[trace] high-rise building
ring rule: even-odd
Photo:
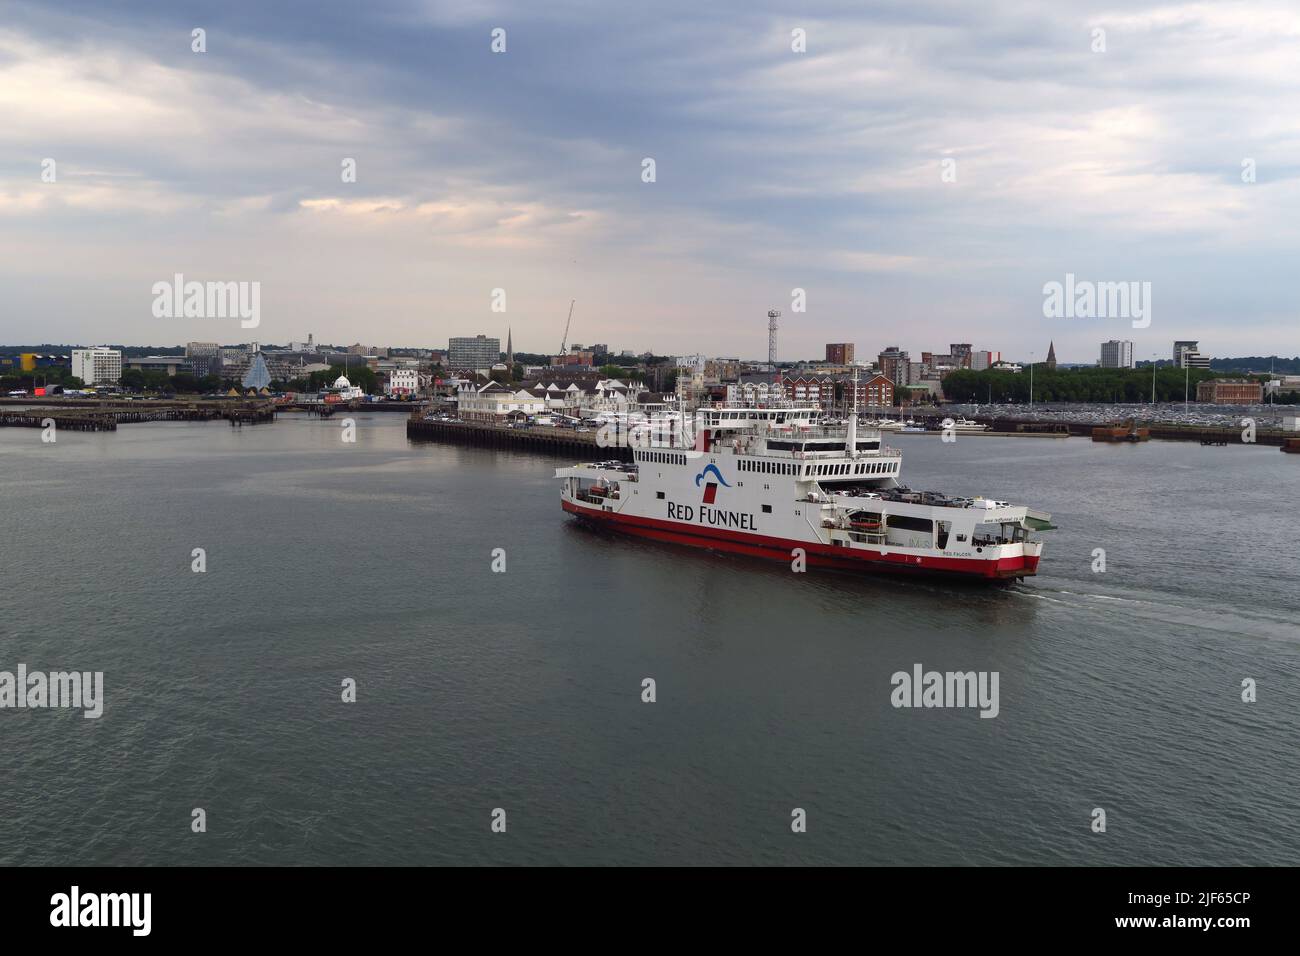
[[[825,362],[836,365],[850,365],[854,360],[855,347],[853,343],[828,343],[825,347]]]
[[[499,338],[490,338],[481,334],[474,337],[449,337],[448,360],[448,367],[455,369],[488,369],[500,362],[501,351]]]
[[[1177,367],[1210,368],[1210,357],[1203,355],[1199,352],[1199,342],[1191,340],[1182,340],[1174,342],[1174,362]]]
[[[955,344],[950,344],[950,355],[952,358],[952,364],[959,367],[966,368],[972,368],[972,345],[969,343],[959,343]]]
[[[185,354],[187,368],[198,378],[203,378],[213,374],[220,375],[222,370],[221,350],[217,342],[187,342]]]
[[[889,346],[877,356],[881,373],[897,386],[901,387],[910,383],[909,377],[911,363],[909,354],[895,346]]]
[[[1100,351],[1100,365],[1104,368],[1134,368],[1133,341],[1110,340],[1101,344]]]
[[[116,384],[122,376],[122,353],[118,350],[110,349],[106,347],[94,347],[89,349],[72,349],[72,375],[82,380],[85,385]]]
[[[974,370],[986,370],[1002,360],[1000,351],[994,351],[983,350],[972,352],[970,356],[970,368]]]

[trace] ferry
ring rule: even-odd
[[[855,410],[844,427],[822,426],[818,408],[714,406],[698,409],[693,442],[677,430],[631,438],[633,462],[607,461],[557,468],[563,510],[590,524],[663,542],[837,569],[951,576],[990,582],[1008,582],[1036,575],[1043,544],[1032,533],[1051,527],[1050,515],[1004,501],[911,490],[900,484],[901,452],[882,443],[880,430],[859,426]]]

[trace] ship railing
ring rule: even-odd
[[[847,533],[850,540],[858,543],[876,545],[885,543],[886,535],[884,531],[874,532],[849,530]]]

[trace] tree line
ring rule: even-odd
[[[1152,398],[1153,373],[1151,368],[1125,369],[1091,367],[1055,369],[1040,365],[1034,368],[1032,378],[1034,402],[1114,403],[1148,403]],[[1027,403],[1030,399],[1031,374],[1028,369],[1018,373],[1002,370],[961,370],[950,372],[943,380],[943,390],[946,400],[957,403]],[[1240,377],[1205,369],[1184,369],[1170,366],[1157,368],[1153,374],[1156,402],[1181,402],[1185,393],[1195,402],[1197,383],[1211,378]],[[1295,392],[1277,396],[1277,402],[1295,404],[1298,397]]]

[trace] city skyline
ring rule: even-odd
[[[741,11],[688,8],[601,12],[496,4],[349,10],[171,5],[164,11],[73,1],[56,11],[17,2],[0,36],[0,99],[8,134],[0,152],[0,213],[8,227],[0,271],[7,293],[0,338],[153,344],[160,341],[350,339],[436,344],[453,336],[513,332],[517,352],[554,353],[563,337],[568,300],[577,299],[570,339],[661,353],[765,354],[767,309],[782,309],[778,358],[816,357],[828,342],[854,342],[865,355],[893,343],[917,353],[957,338],[1024,358],[1014,343],[1054,340],[1063,364],[1094,361],[1099,341],[1132,337],[1139,362],[1177,337],[1200,339],[1209,354],[1300,354],[1300,327],[1291,312],[1288,278],[1298,239],[1286,211],[1300,184],[1300,130],[1275,107],[1297,93],[1286,62],[1300,17],[1282,4],[1256,6],[1249,18],[1197,4],[1141,4],[1109,13],[1070,3],[1036,14],[1005,3],[968,10],[946,4],[886,5],[862,15],[832,4],[793,15],[765,3]],[[156,318],[150,287],[175,275],[262,285],[260,327],[244,331],[234,319]],[[1150,327],[1133,330],[1127,318],[1044,318],[1044,286],[1070,275],[1094,282],[1150,282]],[[1233,342],[1218,346],[1216,330],[1230,324]],[[503,52],[492,52],[494,29],[505,29]]]

